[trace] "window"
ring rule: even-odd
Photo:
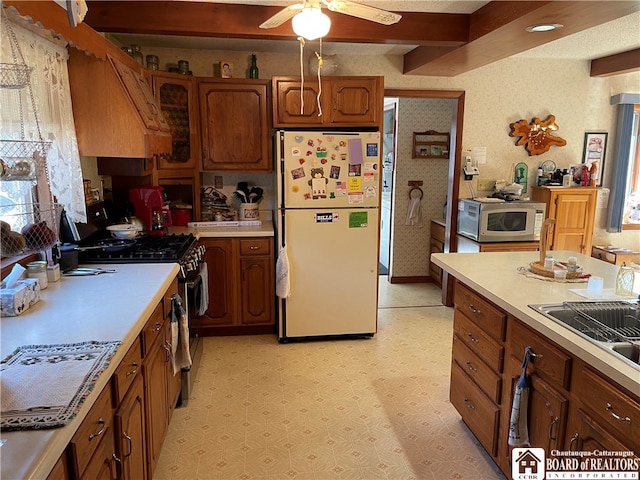
[[[33,147],[43,140],[52,146],[45,152],[46,158],[39,162],[37,174],[11,178],[4,174],[0,180],[0,218],[10,224],[13,230],[19,232],[26,224],[44,221],[56,232],[58,227],[57,210],[51,203],[53,198],[64,206],[73,221],[86,221],[86,216],[82,175],[73,119],[67,64],[68,53],[64,44],[52,38],[49,33],[35,26],[23,29],[20,18],[2,8],[3,40],[0,44],[0,62],[10,65],[32,67],[31,74],[24,80],[11,84],[0,83],[0,156],[6,165],[13,167],[20,166],[21,160],[24,167],[19,173],[30,164],[34,164]],[[12,150],[12,144],[22,143],[29,146],[18,154]]]

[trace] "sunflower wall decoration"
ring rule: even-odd
[[[509,135],[513,137],[519,137],[516,143],[517,146],[524,146],[529,155],[539,155],[548,151],[554,145],[559,147],[566,145],[566,140],[551,134],[559,128],[555,121],[555,115],[550,115],[542,122],[538,117],[534,117],[530,123],[523,119],[510,124],[511,130]]]

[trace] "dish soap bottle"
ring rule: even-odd
[[[628,297],[633,296],[634,276],[634,272],[631,267],[627,267],[625,263],[623,263],[618,272],[616,279],[616,283],[615,294],[619,296]]]
[[[252,54],[251,59],[251,65],[249,69],[249,78],[252,79],[258,79],[259,77],[259,70],[257,66],[256,54]]]

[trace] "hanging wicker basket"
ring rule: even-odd
[[[0,88],[11,89],[21,89],[29,85],[30,81],[30,75],[33,69],[33,68],[23,63],[0,63]]]
[[[53,142],[39,141],[17,140],[0,140],[0,181],[35,181],[44,171],[46,163],[46,157]]]
[[[62,205],[58,204],[41,205],[37,204],[16,204],[0,207],[0,218],[2,219],[0,237],[0,252],[2,256],[11,256],[31,253],[45,250],[52,247],[58,240]]]

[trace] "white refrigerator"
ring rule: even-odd
[[[378,258],[379,245],[380,167],[380,132],[351,132],[277,131],[276,146],[278,206],[276,226],[278,251],[282,246],[286,251],[290,289],[289,295],[278,301],[278,337],[281,342],[303,339],[320,339],[346,336],[357,337],[372,337],[377,330]]]

